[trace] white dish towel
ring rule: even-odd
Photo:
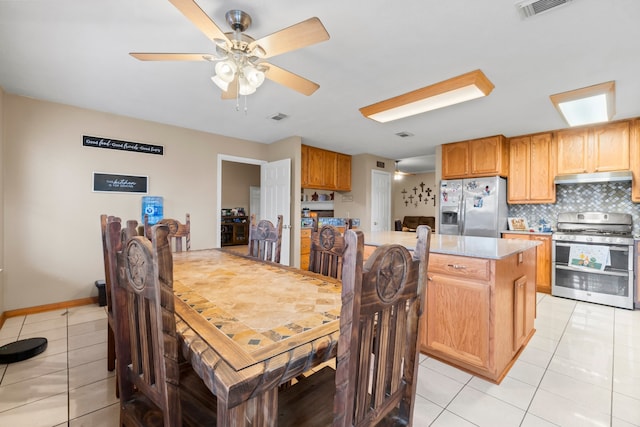
[[[580,267],[604,271],[605,267],[611,265],[611,257],[609,247],[596,245],[581,245],[571,244],[570,248],[568,265],[574,267]]]

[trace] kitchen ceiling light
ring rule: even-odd
[[[382,123],[403,118],[452,105],[488,95],[493,90],[494,86],[480,69],[471,72],[410,92],[361,108],[360,112],[366,117]]]
[[[577,126],[595,123],[610,121],[615,113],[615,80],[550,96],[551,101],[555,107],[560,113],[569,126]]]

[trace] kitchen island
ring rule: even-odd
[[[493,382],[500,383],[534,333],[534,322],[536,306],[536,246],[540,244],[536,241],[433,234],[431,239],[425,309],[421,326],[420,348],[423,353]],[[374,251],[376,246],[392,243],[400,244],[411,250],[415,249],[416,237],[415,233],[397,232],[365,232],[365,253]]]

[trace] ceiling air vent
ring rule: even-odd
[[[404,131],[394,134],[402,138],[410,137],[414,136],[414,134]]]
[[[552,9],[563,5],[568,3],[573,0],[527,0],[516,3],[516,6],[520,13],[522,17],[527,18],[546,12]]]
[[[288,117],[289,116],[283,113],[277,113],[267,117],[270,119],[276,121],[280,121]]]

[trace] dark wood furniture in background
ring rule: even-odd
[[[142,236],[127,237],[127,233],[121,232],[119,222],[115,221],[108,224],[107,237],[108,259],[111,277],[115,279],[111,290],[116,331],[117,373],[119,378],[120,424],[126,426],[216,426],[216,400],[188,364],[179,365],[179,344],[176,333],[176,323],[174,315],[173,268],[168,225],[155,225],[150,232],[153,242]]]
[[[221,246],[234,245],[244,245],[248,243],[249,234],[248,229],[249,225],[247,216],[221,216]]]
[[[298,382],[280,394],[278,426],[327,426],[333,422],[335,426],[412,425],[419,358],[418,339],[426,283],[429,254],[430,230],[422,225],[417,231],[418,242],[413,255],[401,245],[385,245],[378,247],[363,266],[364,235],[359,231],[347,231],[345,235],[346,247],[342,280],[342,301],[337,366],[336,371],[328,368]]]
[[[282,214],[277,216],[277,224],[274,226],[272,222],[264,219],[256,222],[255,214],[252,214],[249,232],[248,255],[255,258],[265,261],[269,261],[279,263],[281,251],[283,218]]]

